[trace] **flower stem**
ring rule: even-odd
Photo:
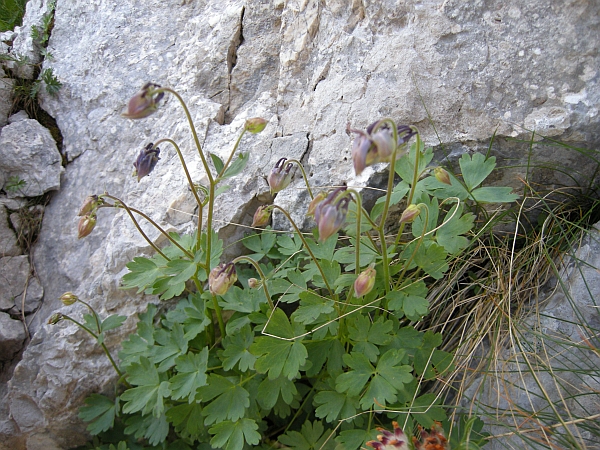
[[[221,170],[217,175],[215,183],[219,181],[222,176],[223,176],[229,165],[239,145],[242,138],[247,130],[244,128],[236,141],[236,142],[232,151],[230,154],[228,159]]]
[[[302,241],[304,246],[318,269],[329,292],[332,297],[334,296],[334,292],[329,284],[322,268],[303,235],[287,211],[281,207],[277,205],[272,206],[277,209],[283,213],[294,228],[296,232]]]
[[[296,164],[300,169],[307,188],[307,190],[311,199],[311,200],[315,198],[310,187],[307,176],[302,164],[297,160],[293,159],[291,159],[286,162]]]
[[[264,292],[272,312],[275,308],[273,302],[272,302],[270,294],[268,290],[267,284],[267,280],[259,264],[251,258],[247,256],[243,255],[236,258],[232,261],[234,264],[240,261],[245,261],[250,263],[256,269],[259,274],[261,278]]]
[[[191,132],[201,159],[208,178],[211,183],[215,180],[214,179],[207,161],[205,157],[198,137],[197,132],[190,113],[185,102],[181,96],[174,90],[170,88],[160,88],[155,92],[162,92],[160,91],[168,92],[174,95],[179,101],[183,108],[190,127]]]
[[[217,299],[216,295],[212,294],[213,305],[215,310],[215,315],[216,315],[221,335],[221,339],[223,339],[226,335],[225,325],[223,320],[221,307],[218,303],[218,299]]]

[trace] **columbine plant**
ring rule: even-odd
[[[363,206],[359,191],[343,186],[313,194],[301,163],[281,157],[267,177],[273,195],[289,186],[297,165],[312,199],[306,213],[316,220],[313,234],[303,234],[286,210],[275,204],[259,206],[252,224],[256,227],[267,227],[273,210],[282,212],[296,232],[277,234],[268,227],[261,233],[247,236],[243,243],[252,252],[229,261],[220,261],[223,245],[213,228],[213,213],[220,182],[242,171],[249,156],[243,153],[234,158],[244,132],[262,132],[267,122],[258,118],[248,120],[227,161],[202,150],[186,104],[175,91],[149,82],[130,100],[125,117],[138,120],[156,112],[165,93],[174,95],[183,106],[209,185],[201,188],[192,180],[178,145],[168,138],[144,146],[134,165],[138,179],[150,174],[159,161],[159,144],[170,144],[177,153],[199,209],[197,229],[193,236],[167,233],[141,211],[106,192],[86,198],[80,212],[79,238],[92,233],[100,207],[123,208],[156,252],[153,257],[136,257],[129,265],[122,286],[166,299],[179,298],[176,307],[157,318],[154,304],[140,318],[136,333],[123,343],[118,370],[124,385],[113,400],[96,394],[88,399],[81,413],[93,434],[110,435],[111,442],[142,442],[165,449],[218,448],[237,450],[261,444],[266,448],[358,449],[366,445],[380,449],[403,449],[409,446],[417,426],[432,430],[414,444],[423,448],[435,440],[445,448],[446,438],[438,422],[446,417],[438,396],[423,389],[428,380],[441,379],[452,369],[452,355],[436,348],[442,342],[439,333],[417,331],[413,325],[428,314],[428,283],[444,276],[450,260],[469,246],[468,235],[476,218],[471,208],[482,203],[514,201],[510,188],[480,187],[495,165],[494,157],[464,155],[460,161],[462,176],[452,176],[445,169],[429,167],[434,153],[424,147],[417,129],[385,118],[362,130],[349,129],[357,135],[351,150],[356,175],[375,163],[389,164],[387,191],[368,212]],[[160,249],[146,237],[138,223],[139,218],[151,222],[171,243]],[[392,419],[395,432],[377,431],[377,423],[389,428]],[[393,211],[401,211],[399,220],[391,221]],[[468,448],[478,448],[467,433]],[[452,437],[462,446],[464,435]]]

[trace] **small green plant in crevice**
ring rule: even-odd
[[[162,300],[178,299],[176,306],[163,314],[152,304],[139,317],[137,331],[122,343],[118,364],[113,360],[120,383],[113,398],[93,394],[80,413],[97,439],[94,448],[243,449],[248,447],[353,450],[365,445],[380,449],[391,436],[404,436],[395,448],[411,445],[429,450],[426,438],[437,439],[444,448],[478,449],[481,444],[479,424],[469,417],[453,427],[448,421],[440,396],[425,390],[428,384],[445,378],[453,369],[453,354],[439,349],[442,334],[417,330],[414,325],[429,314],[428,294],[431,283],[444,277],[451,261],[470,245],[470,237],[480,204],[515,201],[510,188],[481,186],[495,166],[495,158],[478,154],[462,156],[460,177],[430,166],[434,153],[423,144],[417,129],[385,118],[356,133],[351,154],[356,174],[375,163],[389,164],[387,190],[369,212],[363,206],[361,193],[344,185],[314,193],[300,162],[282,157],[267,176],[273,195],[287,187],[292,180],[294,166],[302,174],[311,202],[307,211],[317,224],[313,233],[302,233],[287,210],[276,204],[262,205],[254,215],[254,226],[267,227],[260,233],[247,236],[242,242],[252,253],[222,262],[223,245],[212,223],[218,195],[228,191],[224,181],[242,172],[250,155],[240,150],[245,132],[260,133],[268,123],[259,117],[247,120],[226,161],[202,148],[186,104],[176,91],[149,82],[130,100],[124,117],[141,120],[157,111],[164,95],[174,95],[182,106],[208,182],[203,186],[193,181],[178,143],[166,137],[143,146],[134,164],[139,182],[155,170],[167,145],[176,152],[198,207],[196,232],[182,235],[164,230],[143,211],[106,192],[87,196],[81,208],[78,235],[82,239],[92,233],[105,208],[123,209],[155,252],[154,256],[133,258],[123,279],[123,288],[158,296]],[[275,209],[288,219],[295,232],[282,234],[266,226]],[[144,232],[138,220],[148,221],[170,242],[160,249]],[[404,209],[392,233],[388,221],[392,206]],[[380,427],[390,429],[395,420],[394,432],[384,432],[379,440]]]

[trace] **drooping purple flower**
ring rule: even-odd
[[[128,104],[127,111],[121,116],[131,119],[141,119],[147,117],[152,114],[157,110],[158,104],[164,95],[164,92],[155,92],[162,87],[161,86],[153,83],[146,83],[139,92],[130,99]]]
[[[365,168],[371,165],[382,162],[390,162],[394,149],[398,146],[405,145],[416,132],[412,127],[404,125],[397,128],[398,138],[397,143],[394,143],[392,127],[386,122],[381,120],[370,124],[365,131],[348,128],[347,130],[358,134],[353,143],[352,152],[353,163],[356,175],[360,175]]]
[[[152,143],[149,143],[145,148],[141,150],[136,160],[133,164],[136,170],[135,173],[137,176],[139,182],[143,177],[148,175],[152,172],[156,165],[159,159],[160,150],[158,147],[154,148]]]
[[[350,198],[345,191],[347,187],[342,187],[336,189],[329,194],[326,199],[317,204],[314,213],[315,220],[317,224],[319,232],[319,241],[323,242],[340,229],[344,225],[348,210],[348,206]]]
[[[274,194],[282,190],[289,185],[292,179],[292,175],[291,170],[294,164],[290,163],[286,164],[287,158],[281,158],[276,164],[269,175],[267,180],[270,188],[271,194]]]
[[[209,289],[212,294],[223,296],[237,280],[237,275],[235,265],[231,262],[228,263],[222,263],[211,270],[208,281],[209,285]]]

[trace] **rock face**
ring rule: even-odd
[[[58,189],[60,185],[60,176],[64,169],[61,164],[61,156],[57,149],[56,144],[49,131],[35,120],[29,119],[21,119],[4,126],[0,131],[0,170],[4,175],[4,185],[10,177],[14,177],[25,182],[23,186],[16,190],[7,190],[7,196],[12,197],[32,197],[41,195],[48,191]]]
[[[244,137],[239,150],[251,153],[247,171],[231,180],[231,190],[221,196],[216,219],[222,238],[232,238],[245,231],[235,224],[249,224],[256,206],[271,199],[265,179],[273,164],[282,157],[302,159],[313,186],[329,186],[347,182],[360,188],[376,175],[377,167],[366,169],[360,177],[353,177],[350,154],[351,138],[345,131],[348,123],[359,129],[384,116],[419,126],[427,145],[443,143],[452,156],[473,148],[486,150],[493,135],[497,137],[493,152],[516,167],[501,182],[519,188],[529,159],[531,180],[551,185],[564,182],[556,174],[534,167],[538,161],[551,161],[567,167],[574,179],[582,179],[595,170],[572,151],[533,140],[532,145],[510,142],[511,137],[531,139],[530,131],[593,149],[600,140],[597,107],[599,103],[598,5],[586,0],[544,2],[486,0],[466,3],[458,0],[415,2],[340,0],[240,0],[188,2],[177,0],[128,0],[108,2],[73,1],[57,3],[48,50],[55,56],[43,66],[51,67],[63,86],[56,99],[41,92],[43,108],[56,120],[64,138],[63,152],[69,162],[60,188],[46,208],[41,235],[35,248],[36,269],[45,293],[43,304],[29,328],[36,333],[14,373],[0,411],[0,435],[14,440],[13,449],[71,448],[88,439],[75,413],[88,392],[105,390],[116,377],[95,344],[74,326],[60,325],[52,329],[44,324],[49,315],[62,308],[58,298],[64,291],[73,291],[104,313],[117,313],[130,316],[124,328],[115,332],[108,344],[112,350],[134,326],[134,315],[155,300],[117,289],[127,261],[151,250],[122,212],[101,209],[93,234],[78,242],[76,214],[85,196],[106,191],[145,211],[167,230],[190,230],[194,224],[194,206],[174,149],[164,144],[156,170],[140,182],[130,176],[135,157],[146,144],[166,136],[178,141],[195,182],[205,177],[181,109],[174,97],[167,97],[159,112],[144,121],[128,121],[119,116],[131,96],[147,81],[175,87],[187,102],[205,149],[226,158],[246,118],[260,116],[270,121],[261,135]],[[298,175],[290,191],[277,196],[276,202],[300,212],[307,201]],[[2,141],[14,146],[24,131],[7,140],[8,126],[25,127],[19,122],[2,128]],[[159,241],[159,234],[142,221],[142,226],[152,239]],[[40,2],[26,14],[38,17],[45,4]],[[27,29],[20,30],[20,41],[26,41]]]

